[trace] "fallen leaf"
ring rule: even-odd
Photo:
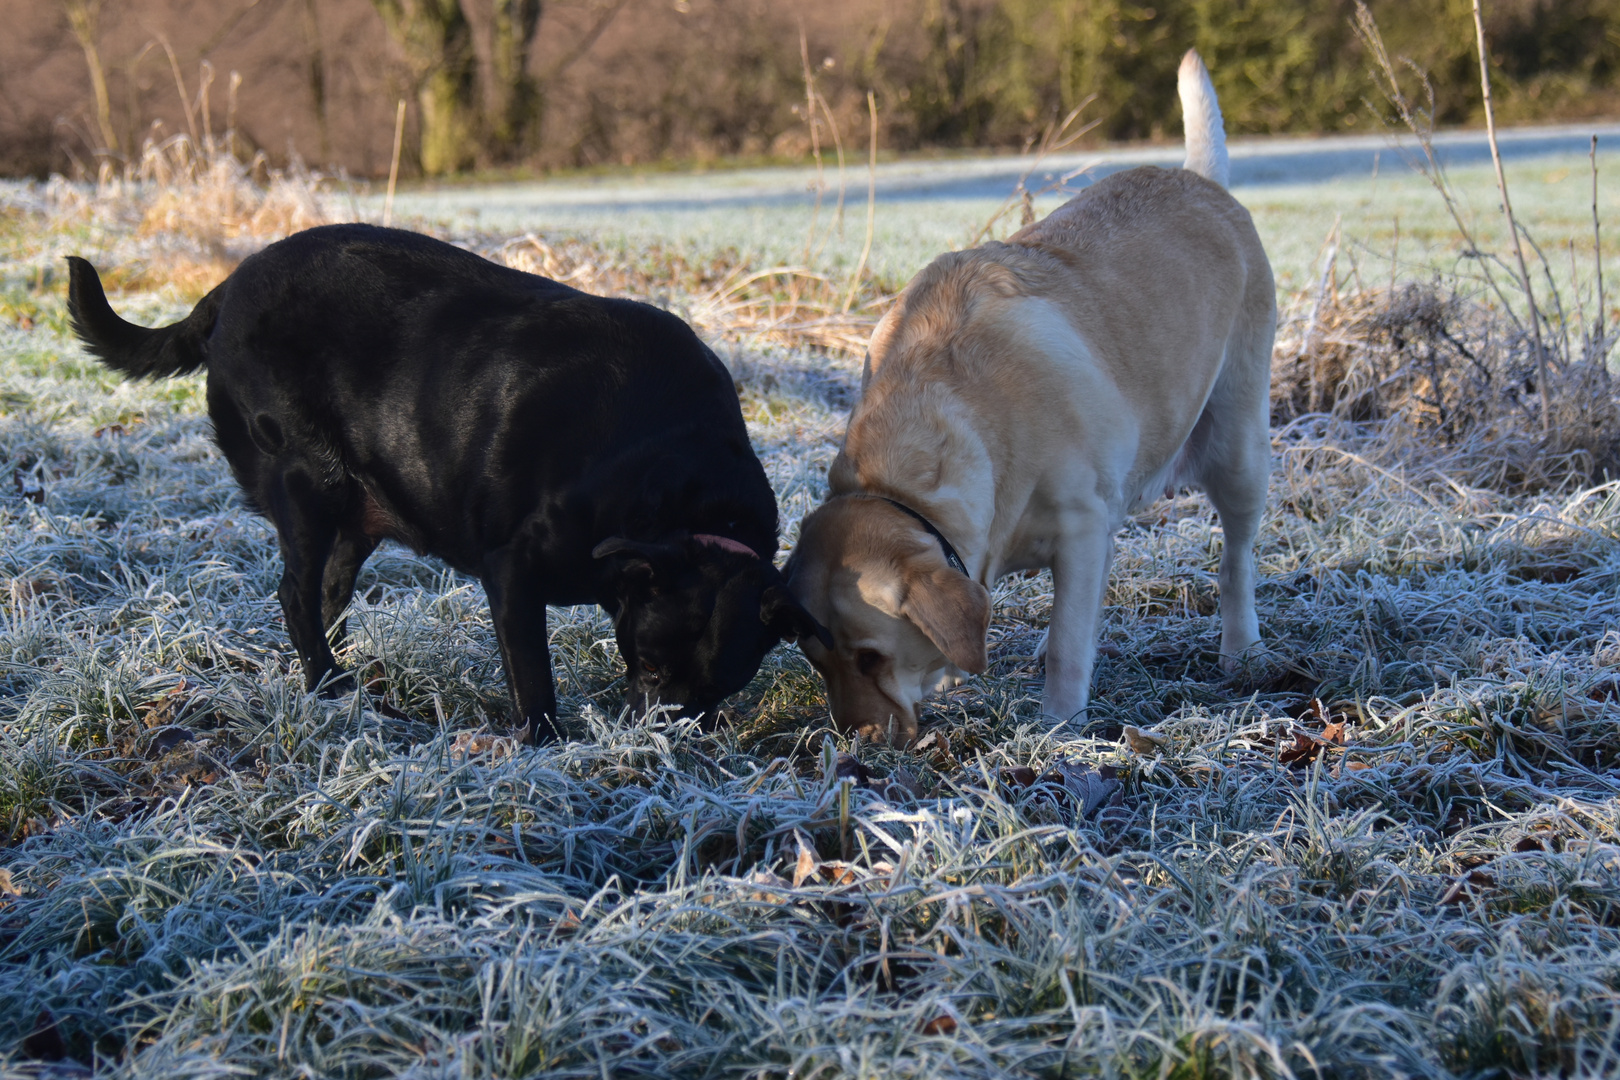
[[[21,895],[20,891],[13,882],[9,869],[0,868],[0,895],[17,896]]]
[[[1021,788],[1031,787],[1037,780],[1037,774],[1031,769],[1026,766],[1016,766],[1003,771],[1003,776],[1009,784]]]
[[[956,1034],[958,1026],[956,1019],[948,1014],[943,1014],[925,1022],[918,1028],[921,1034],[929,1036],[947,1036]]]
[[[957,760],[953,754],[950,742],[946,735],[941,731],[936,730],[927,733],[920,738],[913,748],[916,752],[921,753],[932,751],[932,755],[937,759],[941,759],[948,764],[956,764]]]
[[[582,927],[582,922],[571,909],[565,909],[558,918],[554,927],[554,933],[561,936],[571,935],[579,931]]]
[[[1346,762],[1346,768],[1351,771],[1358,771],[1367,770],[1373,768],[1372,764],[1365,762],[1356,761]]]
[[[187,681],[183,678],[173,688],[162,697],[148,704],[141,709],[140,717],[144,726],[150,730],[165,728],[174,724],[188,701],[187,693],[189,689]]]
[[[819,861],[813,847],[805,836],[796,829],[795,836],[798,852],[793,881],[794,888],[800,888],[806,880],[814,876],[819,865]]]
[[[1476,889],[1494,888],[1495,876],[1483,870],[1474,870],[1455,880],[1438,902],[1438,906],[1445,906],[1461,902],[1464,892],[1472,893]]]
[[[513,738],[486,732],[479,733],[463,732],[454,739],[451,745],[451,752],[469,756],[489,752],[497,759],[515,752],[517,742]]]
[[[857,875],[854,865],[838,861],[828,861],[820,864],[816,869],[818,873],[829,885],[844,885],[854,883],[857,879]]]
[[[1346,739],[1343,722],[1328,724],[1320,734],[1297,728],[1293,729],[1294,745],[1280,754],[1278,759],[1280,763],[1291,765],[1312,763],[1323,750],[1345,745]]]
[[[1143,756],[1151,756],[1169,748],[1169,739],[1165,736],[1147,732],[1135,726],[1128,725],[1122,730],[1125,740],[1132,751]]]
[[[1055,762],[1051,770],[1038,779],[1038,783],[1059,788],[1069,796],[1078,818],[1088,818],[1101,807],[1123,805],[1123,785],[1117,778],[1117,769],[1106,765],[1097,770],[1085,763],[1069,761]]]
[[[153,760],[161,758],[185,743],[195,741],[197,737],[195,733],[186,728],[172,725],[161,729],[149,745],[146,757]]]
[[[760,889],[749,895],[756,901],[778,904],[786,903],[788,898],[781,894],[794,887],[792,883],[767,869],[762,869],[757,871],[747,880]]]
[[[873,785],[881,797],[891,802],[906,801],[921,798],[924,794],[921,782],[908,768],[902,766],[894,769],[887,778]]]

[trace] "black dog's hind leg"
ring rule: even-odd
[[[534,576],[508,546],[486,557],[483,581],[514,706],[514,721],[530,743],[548,742],[558,738],[556,696],[549,656],[546,606],[536,598],[541,594]]]
[[[295,467],[282,474],[277,490],[266,508],[276,526],[285,568],[278,593],[292,644],[299,657],[307,691],[313,691],[338,667],[327,641],[323,616],[323,586],[328,560],[339,534],[340,503],[316,484],[307,473]],[[347,677],[327,683],[329,692],[343,689]]]
[[[341,648],[347,637],[347,618],[340,619],[349,604],[360,568],[378,544],[378,540],[368,535],[359,527],[349,526],[340,530],[332,546],[326,562],[322,582],[321,621],[331,648]]]

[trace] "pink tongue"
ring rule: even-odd
[[[705,544],[738,554],[742,554],[758,559],[757,553],[747,546],[733,539],[711,534],[694,534],[693,538]]]

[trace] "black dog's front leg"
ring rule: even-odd
[[[549,656],[546,608],[533,575],[507,547],[485,558],[484,584],[514,708],[514,722],[531,745],[558,739],[556,697]]]
[[[360,568],[379,542],[356,527],[342,529],[333,544],[325,566],[323,577],[321,615],[323,627],[332,647],[341,647],[347,636],[347,619],[339,619],[349,604]]]
[[[316,690],[324,678],[339,668],[328,644],[322,617],[322,584],[327,554],[332,542],[332,533],[317,529],[300,529],[290,536],[283,530],[281,547],[284,563],[284,569],[278,593],[291,642],[300,660],[307,692]],[[329,689],[338,689],[342,680],[334,680],[328,684]]]

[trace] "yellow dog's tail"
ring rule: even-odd
[[[1178,89],[1183,108],[1186,155],[1184,167],[1226,187],[1229,179],[1229,164],[1222,117],[1214,88],[1207,70],[1196,50],[1189,50],[1182,60],[1178,75]]]

